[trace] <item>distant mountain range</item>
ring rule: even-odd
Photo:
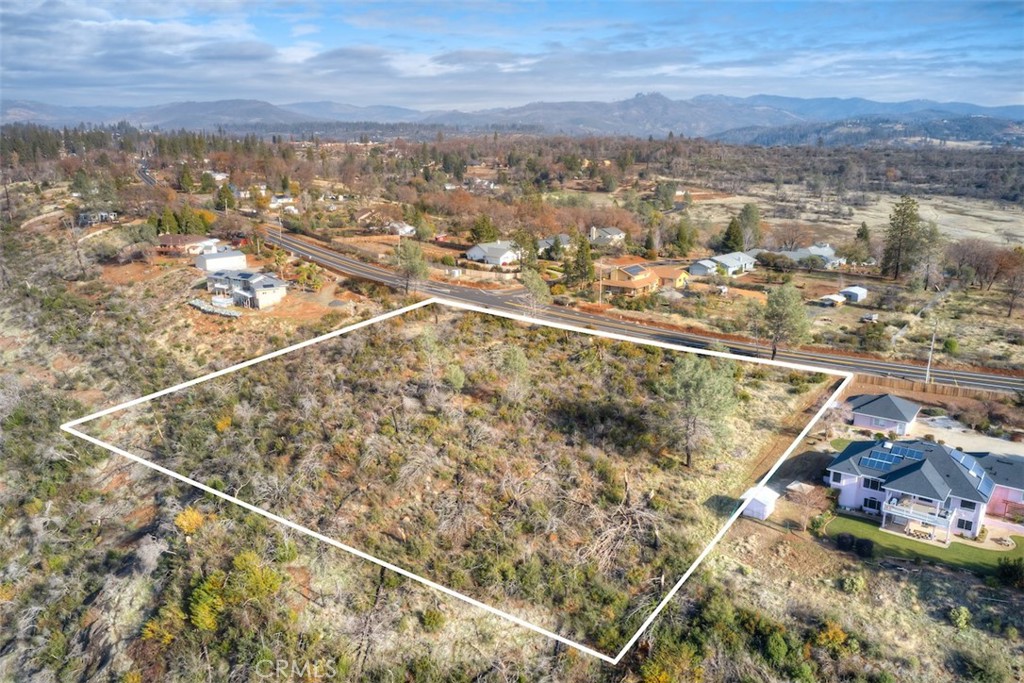
[[[453,111],[423,111],[391,106],[361,106],[325,101],[275,105],[259,100],[227,100],[208,102],[180,102],[140,108],[114,107],[64,107],[29,101],[5,101],[0,104],[0,123],[20,121],[56,126],[125,121],[144,128],[213,130],[222,127],[235,131],[257,126],[262,133],[279,126],[283,133],[291,126],[301,125],[305,130],[319,122],[360,122],[443,125],[468,130],[515,127],[569,135],[621,135],[665,137],[670,134],[753,144],[895,144],[925,138],[1024,146],[1021,130],[1024,119],[1024,106],[984,107],[967,103],[920,100],[889,103],[860,99],[817,98],[807,99],[761,95],[743,98],[714,95],[698,96],[688,100],[672,100],[654,92],[615,102],[537,102],[522,106],[469,112]]]

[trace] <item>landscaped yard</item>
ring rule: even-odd
[[[1016,547],[1009,551],[995,551],[978,548],[966,543],[954,542],[947,548],[942,548],[882,531],[876,523],[868,520],[840,515],[828,523],[826,529],[829,536],[834,537],[841,533],[849,533],[858,538],[866,538],[874,541],[876,556],[894,556],[909,559],[919,558],[925,561],[932,561],[956,568],[961,568],[980,573],[990,573],[994,572],[1001,558],[1013,559],[1024,556],[1024,536],[1012,536]]]

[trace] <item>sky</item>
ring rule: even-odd
[[[143,106],[183,100],[258,99],[278,104],[327,100],[358,105],[392,105],[428,110],[475,110],[545,101],[589,100],[613,101],[655,91],[677,100],[704,94],[743,96],[765,94],[801,97],[861,97],[884,101],[927,99],[993,105],[1024,104],[1024,2],[937,0],[926,2],[749,2],[565,1],[531,2],[306,2],[258,0],[19,0],[0,2],[0,98],[36,100],[51,104]]]

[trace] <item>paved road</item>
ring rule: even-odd
[[[422,293],[499,310],[532,316],[544,320],[692,347],[703,348],[720,340],[695,334],[664,330],[633,322],[621,321],[562,307],[548,306],[535,310],[526,304],[521,293],[516,291],[491,291],[433,282],[423,282],[416,288]],[[369,264],[320,246],[272,230],[264,232],[267,242],[281,245],[296,254],[337,271],[369,280],[380,282],[399,289],[405,287],[402,278],[390,270]],[[923,381],[925,373],[924,367],[816,352],[789,350],[780,350],[776,359],[824,368]],[[1004,391],[1024,390],[1024,378],[1002,376],[997,374],[932,368],[932,381],[937,383]],[[769,358],[769,351],[766,347],[752,343],[730,341],[726,344],[731,351],[740,355]]]

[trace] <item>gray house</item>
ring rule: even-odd
[[[589,240],[591,244],[596,247],[608,247],[619,246],[625,243],[626,233],[619,229],[614,227],[601,227],[591,226],[589,232]]]
[[[880,395],[867,395],[855,396],[848,401],[853,415],[853,425],[886,432],[891,431],[899,435],[905,435],[920,410],[920,406],[905,399],[887,394]]]
[[[855,509],[881,516],[882,529],[948,543],[954,533],[972,538],[978,535],[987,515],[998,514],[992,503],[1009,500],[1019,501],[1024,490],[1024,457],[988,454],[968,454],[954,448],[927,441],[881,441],[851,442],[828,466],[826,481],[830,487],[839,490],[838,505],[845,509]]]
[[[697,276],[705,276],[717,273],[718,265],[715,261],[708,259],[702,259],[690,265],[689,270],[689,274]]]
[[[733,252],[731,253],[715,256],[711,260],[725,268],[727,275],[751,271],[754,269],[756,262],[754,258],[747,254],[742,252]]]

